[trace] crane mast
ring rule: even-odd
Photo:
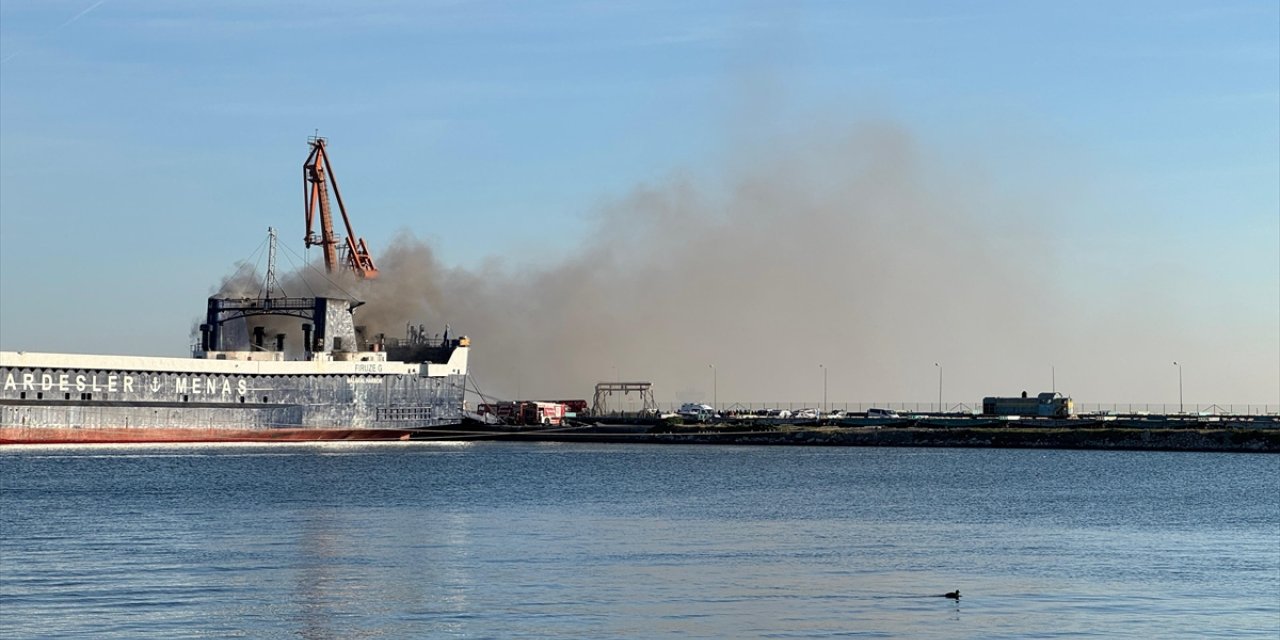
[[[326,271],[331,274],[341,268],[348,268],[363,279],[377,278],[378,271],[363,239],[355,235],[327,154],[325,138],[314,136],[309,138],[310,152],[303,166],[306,225],[305,247],[322,246]],[[335,235],[328,191],[330,182],[347,232],[341,251],[343,259],[339,258],[339,241]],[[320,233],[314,231],[315,219],[318,212]]]

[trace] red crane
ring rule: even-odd
[[[334,233],[327,185],[331,183],[347,231],[341,264],[362,278],[372,279],[377,277],[378,271],[363,239],[356,236],[345,208],[326,150],[326,138],[314,136],[309,138],[310,152],[303,167],[306,231],[304,239],[306,247],[320,245],[324,253],[326,271],[333,274],[339,267],[339,242]],[[313,222],[318,209],[320,220],[320,236],[313,229]]]

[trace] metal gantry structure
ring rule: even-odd
[[[618,413],[624,414],[629,413],[654,414],[658,413],[658,407],[653,395],[651,382],[600,382],[596,384],[591,411],[593,416],[601,416]],[[638,412],[627,412],[624,407],[614,406],[610,399],[616,394],[627,395],[633,393],[637,394],[636,398],[641,405]]]
[[[333,273],[342,268],[347,268],[363,279],[377,278],[378,272],[364,240],[355,235],[338,186],[326,149],[327,139],[313,135],[309,140],[310,152],[303,166],[303,177],[306,223],[305,247],[320,245],[324,256],[326,272]],[[339,240],[335,236],[328,192],[330,183],[347,233],[341,252],[343,256],[339,258]],[[317,213],[319,218],[319,234],[314,230]]]

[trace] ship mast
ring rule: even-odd
[[[341,268],[347,268],[363,279],[374,279],[378,273],[364,239],[356,237],[326,151],[326,138],[312,135],[309,139],[310,151],[303,167],[306,232],[304,239],[306,247],[321,245],[324,257],[326,272],[333,273]],[[347,234],[342,251],[343,259],[339,260],[339,242],[334,232],[328,189],[330,182],[341,214]],[[313,230],[317,212],[319,216],[320,235]]]
[[[265,299],[271,299],[274,289],[279,287],[276,273],[276,254],[277,236],[274,228],[270,227],[268,229],[269,239],[268,264],[265,282]]]

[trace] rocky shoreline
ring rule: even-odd
[[[791,430],[766,433],[680,433],[652,434],[657,441],[677,442],[755,444],[791,444],[847,446],[1022,448],[1248,452],[1280,453],[1280,431],[1245,429],[1137,429],[1115,428],[1082,429],[953,428],[942,429],[909,427],[886,429],[858,429],[824,428]]]
[[[732,425],[624,425],[590,424],[546,429],[435,432],[432,438],[451,437],[553,442],[613,442],[667,444],[904,447],[1011,448],[1280,453],[1280,429],[1239,428],[1231,426],[1186,428],[1077,427],[1069,428],[959,427],[934,428],[917,426],[857,427],[811,425],[754,426]]]

